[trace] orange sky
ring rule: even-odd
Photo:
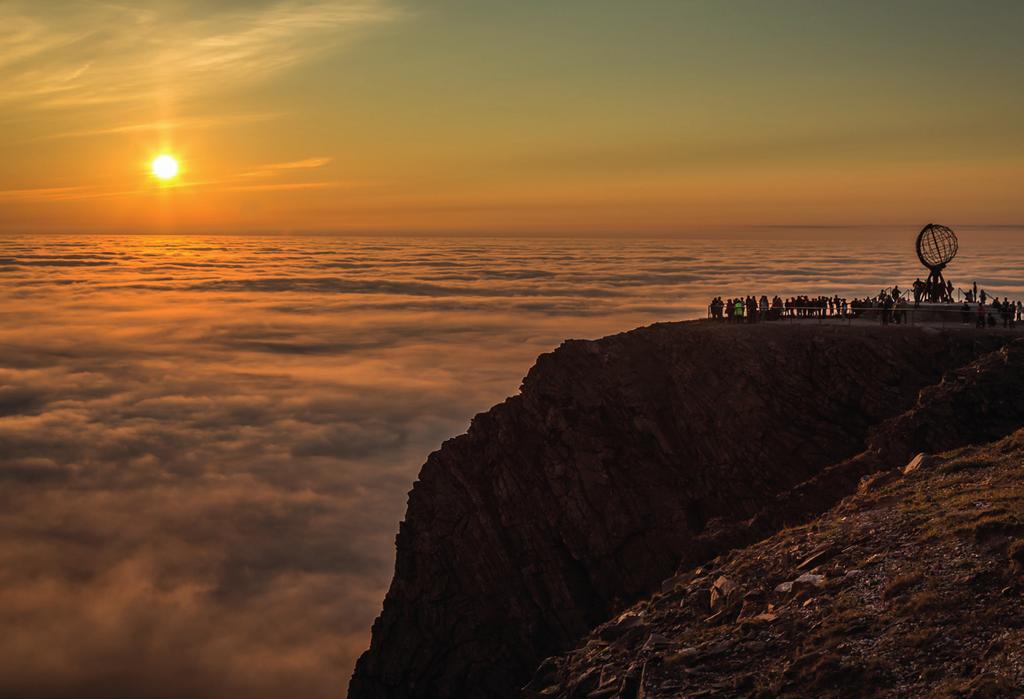
[[[1021,22],[1024,6],[1013,2],[953,3],[832,3],[531,2],[448,0],[417,4],[395,0],[115,3],[14,1],[0,6],[0,230],[210,231],[583,232],[662,233],[761,225],[910,224],[934,219],[956,224],[1016,224],[1024,221],[1019,187],[1024,171]],[[153,179],[147,164],[162,151],[179,157],[183,173],[167,185]]]

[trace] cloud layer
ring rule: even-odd
[[[412,482],[427,453],[466,428],[470,417],[513,392],[535,357],[568,337],[593,337],[654,321],[701,316],[708,296],[747,293],[868,293],[917,276],[916,262],[902,239],[845,242],[470,240],[466,239],[192,238],[51,236],[0,239],[0,583],[0,695],[29,697],[337,697],[363,647],[392,571],[394,535]],[[994,293],[1024,293],[1020,249],[975,246],[964,250],[949,273],[964,286],[976,279]]]

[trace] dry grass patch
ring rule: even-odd
[[[924,580],[923,574],[918,571],[912,571],[898,576],[887,585],[883,593],[883,599],[887,601],[895,599],[919,584]]]
[[[940,468],[941,472],[947,474],[953,474],[966,471],[974,471],[999,465],[1000,461],[995,459],[982,457],[959,457],[951,460],[943,464]]]

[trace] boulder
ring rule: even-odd
[[[644,629],[645,627],[642,617],[635,614],[624,614],[611,623],[604,626],[599,633],[600,638],[605,641],[612,642],[618,640],[637,629]]]
[[[925,452],[919,453],[904,466],[903,475],[908,475],[920,469],[930,467],[934,462],[934,458]]]
[[[802,562],[797,565],[797,570],[809,570],[821,564],[826,562],[832,558],[838,553],[838,549],[833,544],[820,548],[808,555]]]
[[[723,576],[719,576],[715,581],[710,591],[710,607],[713,611],[717,611],[729,602],[738,591],[738,586],[733,581]]]
[[[813,591],[824,586],[826,579],[824,575],[805,573],[792,582],[792,591],[794,595],[799,595],[803,593]]]

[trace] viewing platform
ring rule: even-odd
[[[984,325],[978,325],[978,303],[921,303],[915,306],[912,302],[904,302],[891,308],[888,323],[882,318],[886,312],[882,306],[862,308],[842,314],[838,312],[830,313],[818,307],[800,307],[789,309],[770,309],[756,320],[752,321],[747,317],[727,319],[708,318],[714,322],[729,325],[790,324],[788,323],[870,326],[880,325],[942,327],[952,328],[961,327],[982,330],[999,330],[1024,332],[1024,320],[1012,320],[1005,324],[1001,311],[995,307],[986,305]]]

